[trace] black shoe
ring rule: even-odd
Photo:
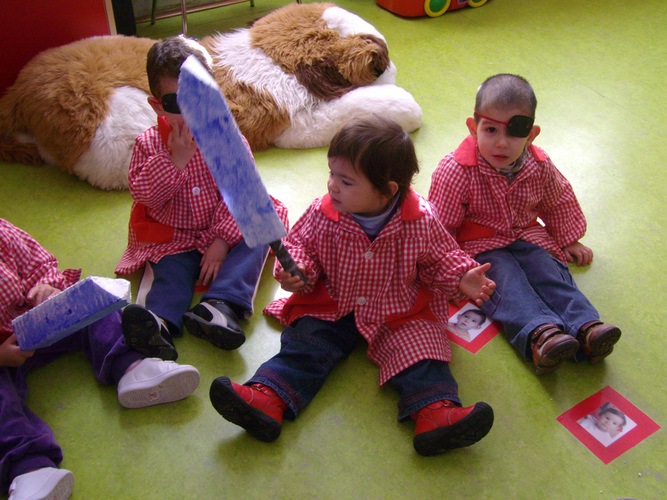
[[[137,304],[132,304],[125,307],[122,313],[122,334],[128,346],[148,357],[154,357],[169,361],[175,361],[179,356],[171,340],[171,336],[165,322],[149,310]]]
[[[236,315],[226,303],[222,301],[202,301],[188,312],[183,315],[183,320],[184,324],[190,333],[198,337],[202,338],[223,349],[228,350],[232,350],[241,346],[245,341],[245,335],[238,323],[238,319]]]

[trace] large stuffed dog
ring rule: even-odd
[[[200,42],[212,56],[216,78],[242,131],[255,151],[274,145],[284,148],[305,148],[326,146],[345,120],[375,112],[393,118],[410,132],[420,127],[422,111],[411,95],[395,85],[396,68],[390,60],[385,39],[374,27],[357,16],[331,4],[290,4],[256,21],[250,28],[204,38]],[[0,160],[34,164],[46,163],[58,165],[97,186],[106,189],[122,189],[127,187],[127,171],[134,141],[139,134],[156,123],[156,116],[146,101],[149,92],[145,70],[147,52],[155,40],[134,37],[106,36],[86,39],[42,52],[25,66],[0,102]]]

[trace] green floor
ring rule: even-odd
[[[125,410],[118,405],[115,388],[98,386],[80,352],[68,356],[31,375],[30,407],[53,427],[66,456],[62,466],[75,472],[74,499],[240,499],[259,498],[384,499],[457,498],[658,499],[667,498],[665,431],[667,408],[665,353],[665,208],[665,79],[667,4],[664,0],[622,1],[491,0],[478,9],[466,8],[437,18],[403,19],[383,10],[371,0],[339,0],[338,5],[362,16],[385,35],[398,72],[398,84],[412,93],[424,109],[423,126],[413,135],[423,169],[416,181],[417,191],[427,194],[431,173],[442,156],[457,146],[466,133],[465,119],[472,111],[475,89],[484,78],[498,72],[516,72],[530,79],[538,96],[537,122],[543,129],[538,141],[572,183],[590,222],[584,242],[597,253],[590,269],[572,269],[578,283],[607,321],[620,325],[624,334],[613,355],[598,366],[568,364],[556,373],[539,378],[499,335],[475,356],[454,345],[453,368],[464,404],[485,400],[495,409],[495,426],[483,442],[436,458],[421,458],[412,447],[413,424],[396,422],[396,394],[389,388],[377,388],[377,370],[360,348],[334,372],[316,399],[296,422],[287,422],[277,443],[262,444],[219,417],[208,401],[209,382],[223,374],[242,382],[279,347],[279,326],[258,313],[245,325],[249,340],[236,352],[225,352],[189,335],[177,342],[181,362],[195,365],[201,372],[202,384],[192,396],[178,403],[140,410]],[[0,187],[0,216],[27,230],[59,257],[63,267],[82,267],[84,275],[110,276],[125,246],[131,197],[128,192],[104,192],[55,169],[3,163]],[[606,466],[556,420],[561,413],[609,385],[664,427]],[[293,223],[314,197],[324,193],[327,175],[326,150],[270,150],[256,154],[257,164],[271,192],[286,203]],[[254,9],[244,4],[188,15],[189,34],[196,37],[246,26],[247,22],[287,2],[257,0]],[[158,37],[181,32],[180,17],[137,26],[140,36]],[[266,268],[255,305],[260,310],[280,289]]]

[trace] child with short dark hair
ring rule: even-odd
[[[492,299],[479,307],[491,318],[501,323],[506,337],[525,359],[534,361],[537,374],[552,372],[579,351],[594,363],[608,356],[622,333],[617,327],[601,322],[597,311],[576,285],[567,267],[567,262],[575,262],[581,266],[591,264],[593,251],[579,242],[586,230],[586,220],[570,184],[556,168],[546,153],[532,144],[541,129],[534,122],[537,101],[531,85],[521,76],[500,74],[488,78],[478,89],[473,117],[466,119],[470,134],[457,149],[442,160],[433,174],[429,197],[445,227],[454,235],[463,249],[479,262],[491,265],[487,275],[498,285]]]
[[[26,352],[21,350],[12,328],[12,320],[73,284],[79,279],[80,270],[59,270],[56,258],[27,233],[0,218],[0,491],[9,491],[10,498],[67,498],[73,489],[73,476],[71,472],[57,467],[63,459],[62,451],[49,427],[26,407],[28,372],[51,361],[63,353],[74,350],[83,350],[91,363],[96,379],[103,384],[117,384],[119,404],[128,408],[139,408],[175,401],[186,397],[198,387],[199,373],[194,367],[154,358],[148,358],[127,346],[121,332],[121,315],[119,311],[110,314],[48,347]]]
[[[493,410],[484,402],[462,409],[457,384],[448,368],[451,355],[445,331],[447,318],[429,307],[435,295],[472,299],[481,304],[493,291],[493,283],[483,275],[487,266],[480,266],[460,250],[453,239],[433,215],[428,202],[410,188],[412,178],[419,168],[411,138],[397,123],[377,117],[346,124],[332,140],[328,154],[330,172],[327,195],[316,199],[294,226],[285,243],[307,280],[286,273],[277,262],[274,273],[284,289],[294,293],[287,299],[279,299],[268,306],[266,312],[279,318],[287,327],[282,334],[280,352],[259,368],[253,377],[242,386],[223,376],[213,381],[210,392],[212,404],[224,418],[242,427],[259,440],[272,441],[279,437],[283,416],[293,420],[310,403],[333,368],[353,351],[358,340],[363,339],[368,343],[368,357],[380,367],[380,385],[388,383],[400,393],[399,420],[416,420],[414,446],[420,454],[431,455],[475,443],[486,435],[493,424]]]
[[[212,73],[210,57],[204,48],[193,40],[179,36],[166,38],[152,46],[147,57],[147,73],[152,96],[147,100],[158,115],[158,125],[145,132],[136,139],[129,171],[129,189],[134,200],[129,227],[128,247],[116,269],[117,274],[127,274],[144,269],[136,305],[126,307],[123,314],[124,334],[128,344],[136,347],[143,346],[147,354],[174,360],[177,355],[172,338],[182,335],[183,323],[191,334],[205,339],[223,349],[237,349],[246,339],[238,321],[252,315],[254,297],[268,251],[268,244],[252,248],[247,246],[237,225],[227,207],[178,107],[176,96],[181,65],[192,54]],[[196,281],[210,286],[196,306],[190,309]],[[287,225],[287,210],[278,200],[273,200],[282,221]]]

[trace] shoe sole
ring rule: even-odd
[[[122,314],[122,333],[127,345],[133,349],[149,357],[154,357],[169,361],[176,361],[178,354],[174,346],[160,334],[160,324],[157,325],[157,332],[155,319],[149,311],[139,306],[135,308],[131,305],[126,307]]]
[[[481,402],[476,404],[472,412],[454,425],[442,427],[416,435],[413,441],[414,447],[419,454],[425,456],[433,456],[454,449],[469,446],[476,443],[486,436],[492,427],[494,420],[493,409],[488,404]]]
[[[212,382],[210,389],[210,399],[213,406],[220,415],[228,421],[241,427],[247,431],[250,435],[261,441],[268,442],[275,441],[279,436],[281,432],[281,424],[261,411],[249,405],[234,389],[229,378],[225,377],[219,377]]]
[[[536,365],[536,374],[539,375],[550,373],[557,370],[566,360],[574,356],[579,348],[579,342],[572,336],[571,341],[565,342],[551,348],[548,352]]]
[[[589,356],[591,364],[597,363],[612,353],[614,346],[619,340],[621,336],[621,330],[615,327],[614,327],[600,336],[589,344],[590,352]]]
[[[206,321],[199,316],[191,312],[188,312],[183,315],[183,322],[188,331],[195,336],[203,339],[224,350],[234,350],[241,346],[245,341],[245,334],[234,331]]]
[[[200,380],[200,376],[197,370],[191,367],[182,366],[178,369],[170,371],[155,379],[151,386],[146,386],[153,381],[142,383],[140,387],[133,388],[130,384],[123,393],[118,395],[119,401],[121,405],[127,408],[140,408],[177,401],[185,398],[192,394],[199,384]]]

